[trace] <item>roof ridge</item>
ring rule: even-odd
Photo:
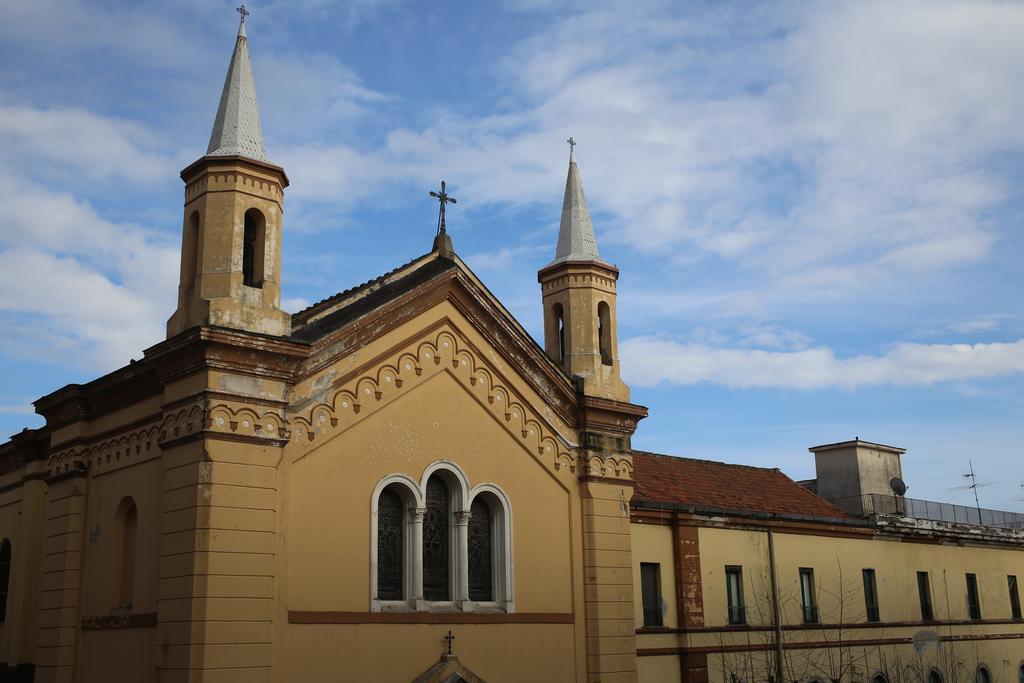
[[[423,259],[430,256],[433,252],[427,252],[408,261],[380,275],[326,297],[292,314],[293,322],[297,317],[302,319],[298,321],[300,325],[315,313],[315,309],[326,307],[346,297],[387,278]]]
[[[704,458],[668,454],[642,450],[632,449],[632,454],[648,455],[663,458],[667,458],[720,465],[728,467],[766,471],[772,471],[781,474],[791,481],[795,482],[777,467],[764,467],[740,463],[732,463]]]

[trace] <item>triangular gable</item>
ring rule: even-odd
[[[575,388],[563,369],[551,360],[533,338],[457,256],[450,258],[432,252],[397,269],[357,287],[335,295],[293,316],[295,326],[291,339],[311,345],[311,352],[296,373],[298,379],[309,376],[370,343],[378,337],[445,299],[450,300],[503,357],[510,367],[518,368],[522,376],[567,424],[576,424],[578,413]]]
[[[487,683],[482,678],[460,663],[456,655],[441,655],[440,660],[414,679],[411,683]]]

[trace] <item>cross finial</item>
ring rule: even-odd
[[[449,196],[446,191],[446,183],[442,179],[440,187],[440,192],[431,191],[429,195],[434,198],[438,199],[440,206],[438,224],[437,235],[441,235],[445,234],[446,230],[445,213],[446,215],[446,204],[450,203],[454,204],[458,201],[453,197]]]
[[[452,644],[455,638],[450,629],[444,639],[447,641],[448,656],[452,656]]]
[[[570,145],[570,161],[574,161],[574,148],[577,143],[576,142],[573,137],[569,137],[566,142]]]
[[[250,15],[250,12],[246,8],[244,4],[234,10],[239,12],[241,16],[241,23],[244,24],[246,16]]]

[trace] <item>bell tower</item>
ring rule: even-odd
[[[617,341],[616,286],[619,270],[600,258],[578,168],[574,155],[575,142],[570,138],[570,157],[555,259],[538,272],[544,310],[545,351],[571,375],[582,377],[585,395],[629,402],[629,388],[620,379]]]
[[[289,184],[284,170],[266,160],[243,14],[206,155],[180,172],[185,185],[184,217],[178,305],[167,326],[168,338],[197,325],[213,325],[273,335],[288,335],[291,329],[290,315],[281,309],[281,241],[284,189]]]

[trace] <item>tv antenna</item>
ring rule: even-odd
[[[962,475],[964,478],[969,479],[971,483],[962,486],[950,488],[951,491],[962,491],[969,490],[973,491],[976,503],[976,507],[978,514],[979,524],[981,524],[981,513],[980,502],[978,492],[978,488],[985,488],[993,485],[998,482],[978,482],[976,474],[973,468],[973,462],[969,459],[969,472]]]

